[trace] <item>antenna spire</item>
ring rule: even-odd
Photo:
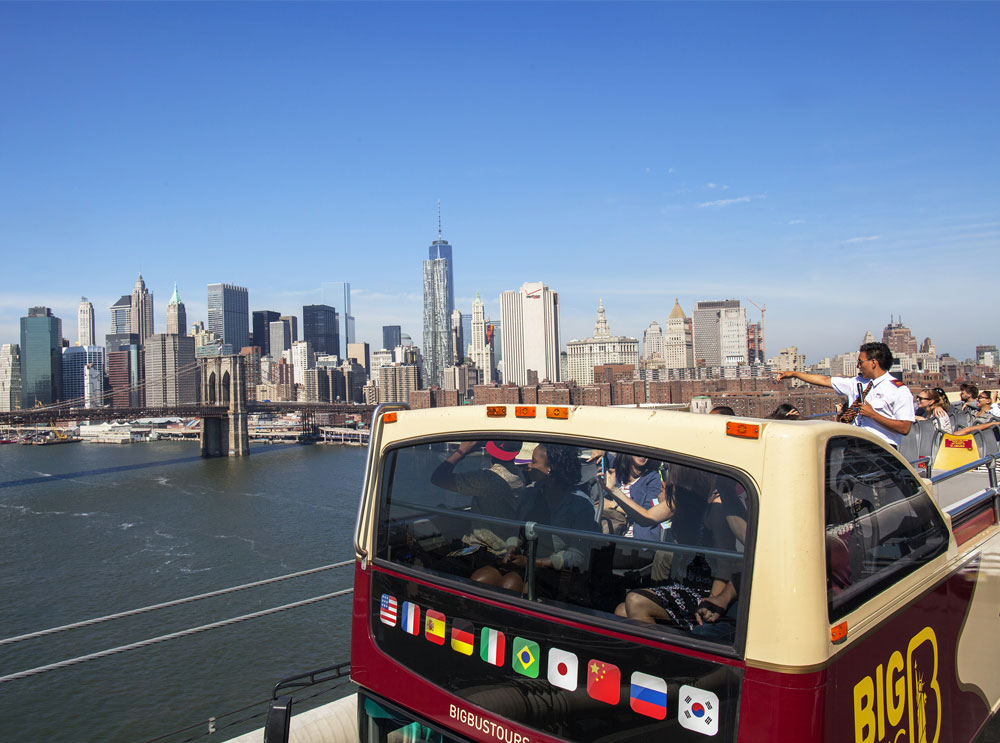
[[[441,217],[441,203],[439,198],[437,202],[438,222],[438,240],[440,241],[442,240]]]

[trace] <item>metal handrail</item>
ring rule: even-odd
[[[931,482],[935,484],[954,477],[958,475],[985,465],[993,465],[1000,454],[988,455],[974,461],[932,477]],[[992,488],[997,486],[995,469],[990,466],[990,484]]]

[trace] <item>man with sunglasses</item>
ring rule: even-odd
[[[778,371],[775,379],[795,378],[814,385],[832,388],[837,393],[847,396],[851,410],[857,411],[852,424],[868,430],[882,438],[897,449],[902,437],[907,434],[915,418],[913,395],[905,385],[887,373],[893,362],[892,352],[885,343],[872,342],[860,346],[857,364],[859,374],[854,378],[836,377],[793,371]]]

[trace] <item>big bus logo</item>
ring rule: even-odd
[[[912,637],[907,647],[905,658],[899,650],[894,651],[885,663],[877,665],[873,675],[865,676],[855,685],[853,690],[855,743],[938,743],[941,726],[942,701],[938,675],[938,646],[934,631],[929,625]]]

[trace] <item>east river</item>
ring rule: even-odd
[[[197,443],[157,442],[124,446],[81,443],[53,446],[0,445],[0,640],[32,632],[351,559],[353,529],[362,480],[365,449],[345,446],[255,446],[248,458],[200,459]],[[263,717],[223,730],[231,721],[261,712],[261,706],[232,717],[222,715],[268,697],[276,680],[349,659],[350,595],[25,678],[0,683],[0,741],[141,743],[215,716],[219,733],[205,738],[207,724],[167,740],[223,740],[263,724]],[[350,587],[352,569],[340,568],[259,588],[0,647],[0,677]]]

